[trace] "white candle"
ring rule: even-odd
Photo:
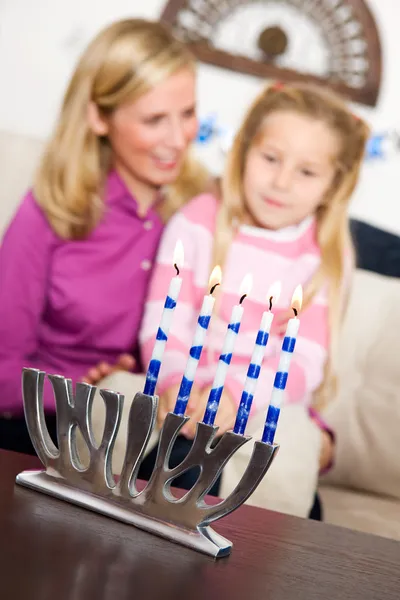
[[[239,331],[244,309],[242,303],[245,297],[250,293],[252,286],[252,274],[247,274],[244,278],[240,287],[240,300],[239,304],[234,306],[232,312],[230,320],[225,337],[221,354],[218,363],[212,388],[210,392],[206,408],[203,419],[204,424],[213,425],[219,405],[222,394],[225,381]]]
[[[190,395],[203,348],[211,316],[214,307],[215,301],[213,294],[216,287],[221,284],[222,275],[220,266],[216,266],[212,272],[209,281],[209,294],[205,295],[199,315],[193,340],[190,350],[189,356],[178,394],[176,404],[173,412],[178,415],[184,415]]]
[[[275,282],[271,287],[268,293],[269,310],[263,313],[247,374],[238,410],[233,432],[243,435],[247,424],[263,361],[271,327],[273,321],[274,315],[271,311],[273,304],[277,302],[280,296],[281,286],[280,282]]]
[[[184,262],[184,249],[181,240],[178,240],[176,244],[173,259],[173,264],[176,270],[177,275],[171,279],[160,322],[157,332],[154,347],[146,376],[146,380],[144,389],[144,393],[150,395],[154,395],[163,356],[174,312],[179,295],[182,283],[182,279],[179,275]]]
[[[265,423],[262,439],[263,443],[273,444],[288,377],[291,361],[295,346],[300,324],[300,320],[298,317],[298,313],[301,308],[302,300],[302,288],[299,284],[294,293],[292,299],[292,306],[295,316],[289,320],[287,326],[283,342],[278,368],[275,379],[270,402]]]

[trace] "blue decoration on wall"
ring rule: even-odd
[[[377,159],[385,159],[385,154],[382,146],[384,142],[387,137],[387,134],[373,134],[370,138],[367,143],[366,150],[366,160]]]
[[[202,144],[206,143],[211,140],[211,139],[216,133],[216,123],[217,117],[216,113],[213,113],[200,120],[196,141]]]
[[[387,145],[389,144],[394,153],[400,153],[400,135],[395,131],[387,131],[385,132],[377,132],[373,133],[367,143],[365,157],[367,161],[376,160],[384,160],[388,158]],[[196,142],[202,145],[206,145],[216,138],[221,139],[224,137],[232,137],[234,130],[232,127],[228,127],[219,122],[218,113],[214,112],[206,115],[202,118],[201,117]]]

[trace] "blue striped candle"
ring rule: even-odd
[[[215,299],[212,295],[215,289],[221,282],[221,269],[217,265],[213,270],[210,277],[209,283],[210,293],[204,297],[202,306],[199,315],[193,340],[190,350],[189,356],[178,394],[174,410],[175,414],[183,416],[186,410],[198,365],[203,348],[206,335],[210,321],[213,308],[215,303]]]
[[[182,242],[178,239],[175,249],[173,263],[177,273],[171,280],[164,306],[159,326],[157,331],[156,338],[150,362],[147,370],[144,393],[150,395],[154,395],[163,356],[174,312],[182,284],[182,280],[179,274],[184,261],[184,251]]]
[[[292,305],[295,317],[289,320],[287,326],[283,341],[281,353],[277,371],[275,377],[274,383],[263,432],[262,442],[269,444],[273,444],[280,413],[289,372],[290,365],[295,347],[298,332],[300,324],[300,320],[297,316],[299,310],[301,306],[302,289],[299,285],[293,294]]]
[[[273,303],[278,300],[280,293],[280,283],[276,282],[270,289],[268,294],[269,304],[269,310],[263,313],[251,359],[248,369],[245,383],[240,402],[233,431],[238,434],[244,435],[251,408],[265,354],[265,350],[268,342],[270,331],[274,316],[271,311]]]
[[[250,293],[252,285],[252,277],[249,273],[243,280],[240,289],[241,298],[239,304],[234,306],[232,312],[230,322],[227,329],[221,354],[218,363],[212,388],[209,395],[203,419],[203,423],[210,425],[214,424],[215,419],[221,398],[226,377],[239,331],[243,314],[243,307],[242,303],[245,297]]]

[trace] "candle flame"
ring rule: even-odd
[[[210,276],[209,281],[210,294],[212,294],[216,287],[221,284],[222,280],[222,273],[220,265],[216,265],[213,270]]]
[[[247,273],[249,274],[246,274],[241,283],[239,293],[241,297],[240,304],[244,299],[244,298],[250,294],[253,284],[253,277],[251,273]]]
[[[269,303],[270,309],[271,310],[274,303],[277,303],[279,299],[281,292],[281,283],[280,281],[276,281],[271,285],[269,289],[267,298]]]
[[[303,294],[302,285],[298,285],[295,290],[292,297],[292,308],[296,317],[302,306]]]
[[[184,260],[184,249],[182,241],[179,238],[176,243],[176,244],[173,257],[173,264],[177,271],[178,276],[180,270],[183,266]]]

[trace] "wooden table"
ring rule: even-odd
[[[153,600],[225,600],[292,600],[352,599],[395,600],[400,599],[400,543],[332,526],[245,506],[219,523],[215,528],[235,543],[231,556],[217,561],[134,528],[13,484],[16,475],[19,471],[38,467],[37,459],[0,450],[0,599],[5,600]]]

